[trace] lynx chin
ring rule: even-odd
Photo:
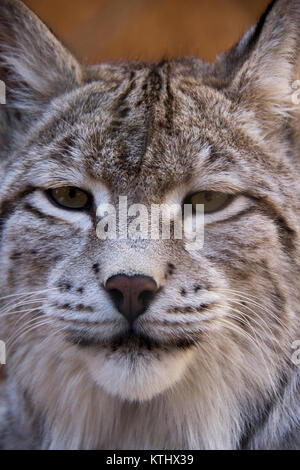
[[[274,0],[261,18],[231,50],[218,56],[212,65],[195,57],[160,62],[122,62],[83,67],[24,4],[16,0],[0,0],[0,79],[5,84],[6,104],[0,104],[0,287],[0,336],[6,347],[5,379],[0,381],[0,447],[4,449],[300,449],[300,368],[292,361],[293,345],[300,337],[300,106],[295,98],[295,83],[300,77],[300,0]],[[127,196],[128,205],[142,205],[150,211],[151,205],[204,205],[204,243],[200,250],[188,251],[188,237],[176,238],[172,228],[170,238],[99,239],[96,232],[99,204],[117,204],[120,196]],[[122,220],[116,219],[117,229],[122,231]]]

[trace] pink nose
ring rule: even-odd
[[[130,324],[140,315],[145,312],[145,311],[154,297],[158,289],[156,283],[153,278],[146,276],[139,275],[131,276],[121,274],[119,275],[114,275],[108,279],[105,285],[105,289],[110,296],[114,304],[121,314],[127,319]]]

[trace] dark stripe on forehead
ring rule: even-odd
[[[116,114],[116,118],[112,120],[111,124],[107,131],[114,132],[115,151],[117,166],[124,171],[134,171],[135,177],[139,174],[148,147],[153,135],[153,127],[155,119],[155,105],[160,99],[160,94],[162,87],[163,80],[158,65],[153,65],[148,67],[148,74],[147,69],[143,70],[142,76],[135,77],[133,73],[127,89],[116,99],[113,110]],[[139,88],[136,93],[138,101],[144,106],[136,107],[132,99],[130,101],[129,94],[136,88],[139,78]],[[145,76],[143,83],[140,85],[140,79]],[[126,105],[127,97],[130,104]],[[130,115],[131,107],[134,112]]]
[[[136,72],[132,71],[129,78],[129,84],[127,88],[120,94],[116,101],[116,103],[114,109],[118,111],[124,104],[125,103],[127,98],[130,94],[136,87],[135,77],[135,73]]]
[[[147,96],[148,103],[150,107],[155,103],[159,101],[160,97],[160,93],[162,88],[162,77],[161,75],[159,66],[155,65],[154,64],[149,74],[147,79],[149,86],[149,88]]]
[[[127,122],[122,120],[127,116],[130,111],[130,105],[126,102],[130,95],[132,91],[136,88],[135,73],[136,72],[132,71],[129,78],[129,83],[125,90],[117,97],[114,104],[112,109],[113,115],[115,114],[114,118],[111,122],[108,131],[113,132],[119,132],[122,125]]]
[[[160,65],[153,64],[151,69],[142,86],[143,94],[143,99],[145,110],[145,118],[144,123],[145,129],[143,150],[140,157],[139,168],[140,172],[143,162],[144,156],[151,141],[153,136],[153,127],[155,119],[155,105],[160,101],[160,97],[162,88],[163,80],[160,71]]]
[[[171,134],[173,130],[174,108],[174,96],[171,89],[170,80],[170,69],[171,67],[169,63],[167,70],[166,92],[165,105],[165,114],[166,128],[169,134]]]

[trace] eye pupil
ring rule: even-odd
[[[75,198],[76,196],[76,189],[74,188],[70,188],[69,192],[69,196],[72,198]]]
[[[209,191],[210,192],[206,192],[204,197],[206,202],[211,202],[211,201],[213,197],[213,193]]]

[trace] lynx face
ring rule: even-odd
[[[298,73],[285,53],[296,45],[296,35],[287,32],[300,27],[299,2],[293,1],[288,12],[284,1],[279,2],[237,46],[210,66],[197,59],[176,60],[157,64],[139,63],[107,64],[86,68],[80,66],[20,2],[3,1],[0,8],[2,73],[8,88],[8,106],[2,108],[3,143],[0,191],[1,205],[1,285],[2,295],[1,336],[8,344],[8,363],[41,407],[43,393],[35,389],[37,382],[44,388],[43,378],[59,385],[60,378],[69,386],[83,378],[113,396],[132,402],[154,399],[167,390],[171,395],[184,387],[206,403],[206,412],[223,404],[228,416],[243,416],[242,407],[260,407],[259,396],[271,397],[281,379],[298,326],[299,300],[299,184],[297,154],[298,143],[294,133],[298,110],[291,101],[291,83]],[[117,205],[119,196],[126,196],[129,204],[141,204],[150,209],[151,204],[184,203],[192,194],[223,198],[227,202],[205,213],[204,248],[192,252],[186,249],[186,239],[152,240],[99,240],[96,231],[98,220],[96,209],[103,202]],[[226,392],[219,404],[208,404],[207,396],[216,387]],[[222,442],[235,446],[231,435]],[[9,23],[4,21],[8,14],[15,19]]]

